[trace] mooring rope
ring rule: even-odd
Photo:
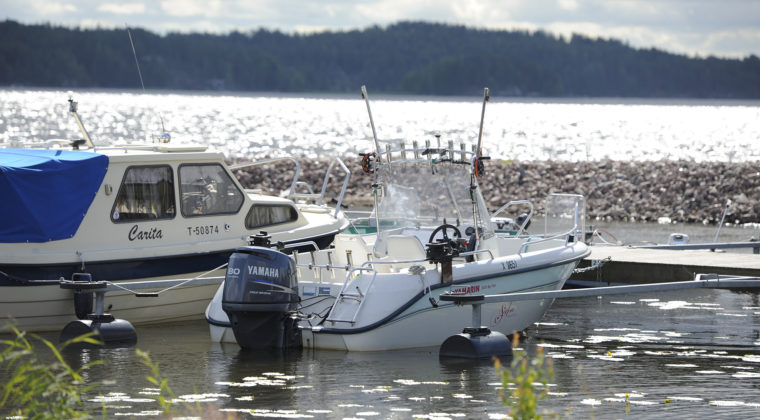
[[[225,267],[229,264],[227,263],[224,264],[190,279],[188,279],[175,285],[171,286],[157,292],[151,292],[155,294],[160,294],[170,290],[184,285],[191,282],[198,280],[207,275]],[[111,285],[117,288],[128,292],[136,295],[140,293],[123,286],[117,283],[111,281],[107,281],[107,284]]]
[[[609,256],[601,260],[599,260],[595,263],[588,267],[574,269],[573,274],[577,274],[584,273],[589,271],[598,269],[600,268],[610,261],[611,261],[611,257]]]

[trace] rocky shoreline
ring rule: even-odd
[[[668,218],[673,222],[715,224],[719,223],[727,200],[731,200],[725,222],[735,224],[760,223],[760,169],[752,162],[729,163],[725,162],[656,161],[638,162],[605,161],[583,162],[554,162],[488,161],[486,173],[480,183],[483,192],[493,210],[502,204],[514,199],[528,199],[534,202],[538,214],[542,213],[544,200],[549,193],[571,193],[584,195],[587,200],[587,213],[590,220],[654,222],[661,218]],[[294,166],[280,164],[246,169],[240,176],[245,185],[276,193],[289,187]],[[352,174],[344,202],[350,206],[370,206],[368,189],[369,177],[361,171],[358,158],[343,158]],[[313,188],[320,188],[330,159],[300,159],[302,170],[300,180],[308,182]],[[331,196],[337,196],[341,181],[330,183]]]

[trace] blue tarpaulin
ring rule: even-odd
[[[0,149],[0,242],[7,243],[34,242],[45,242],[69,238],[76,233],[104,178],[108,165],[108,157],[100,154],[80,151],[25,149]]]

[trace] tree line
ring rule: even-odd
[[[497,96],[719,98],[760,98],[760,59],[753,55],[740,59],[677,55],[656,49],[637,49],[615,39],[594,39],[579,35],[566,38],[540,32],[473,29],[462,26],[417,22],[402,22],[385,27],[374,26],[353,31],[332,31],[310,34],[290,34],[262,29],[224,34],[197,33],[160,35],[143,29],[132,29],[135,48],[146,88],[204,90],[301,92],[355,92],[358,86],[365,85],[375,92],[444,95],[471,95],[486,86]],[[0,86],[50,87],[139,88],[140,82],[126,29],[81,29],[50,25],[28,25],[6,20],[0,23]]]

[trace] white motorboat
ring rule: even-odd
[[[92,309],[92,293],[78,294],[58,287],[61,280],[71,280],[75,273],[88,273],[94,281],[107,281],[125,285],[124,291],[109,293],[105,298],[105,310],[137,324],[192,319],[199,319],[222,279],[228,258],[236,248],[247,244],[251,235],[265,230],[276,241],[287,244],[310,242],[318,249],[329,245],[336,234],[348,226],[348,220],[339,208],[350,174],[341,160],[335,159],[328,169],[321,192],[316,193],[299,180],[300,164],[293,158],[272,159],[227,166],[223,154],[207,151],[205,146],[172,144],[165,135],[156,143],[103,146],[94,146],[76,111],[76,103],[70,100],[70,109],[85,139],[72,142],[54,141],[29,147],[0,149],[0,194],[3,198],[0,214],[0,317],[10,319],[20,330],[35,331],[58,330],[75,318],[75,296],[82,297],[84,308],[77,308],[80,318]],[[268,164],[267,168],[295,168],[290,189],[280,197],[245,188],[234,174],[237,169]],[[201,284],[192,280],[155,297],[136,297],[126,284],[129,280],[192,279],[202,275],[220,278],[216,284]],[[343,186],[335,208],[327,207],[325,198],[328,179],[337,180],[343,176]]]
[[[448,141],[448,147],[395,143],[382,150],[375,137],[376,152],[365,155],[361,167],[372,176],[371,191],[376,201],[369,225],[377,228],[375,232],[336,235],[332,248],[294,253],[289,257],[264,247],[241,247],[230,260],[225,281],[206,310],[213,341],[235,341],[245,348],[282,347],[296,343],[308,348],[366,351],[435,346],[471,323],[471,308],[440,300],[442,293],[474,295],[553,290],[560,290],[580,260],[590,253],[579,235],[584,231],[585,199],[578,195],[553,195],[546,206],[545,233],[531,236],[525,232],[533,213],[532,203],[522,200],[510,202],[490,214],[481,193],[478,180],[485,168],[480,146],[469,151]],[[482,325],[504,334],[522,330],[539,320],[550,306],[552,299],[501,303],[482,305]],[[504,223],[503,212],[527,208],[531,211],[513,231],[496,228]]]

